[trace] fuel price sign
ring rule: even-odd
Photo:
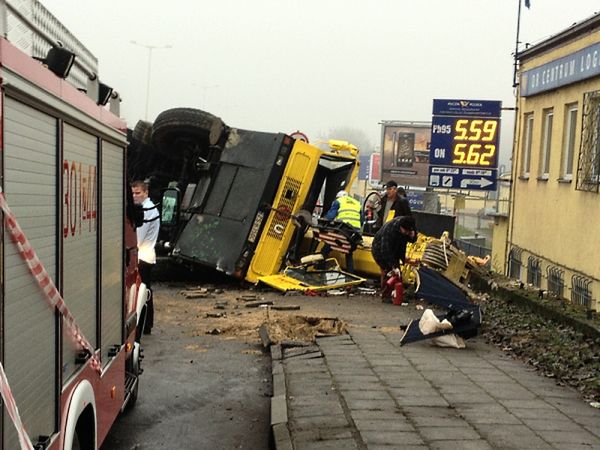
[[[432,134],[430,150],[430,164],[436,165],[489,168],[496,168],[498,163],[498,147],[500,124],[499,118],[454,117],[434,116],[432,122]]]
[[[482,100],[440,100],[436,99],[433,106],[432,129],[430,147],[430,160],[428,186],[433,187],[488,190],[496,189],[499,143],[501,102]]]

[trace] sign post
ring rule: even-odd
[[[496,190],[498,159],[501,101],[453,100],[434,99],[433,106],[432,134],[430,150],[430,162],[428,180],[429,187],[478,190]]]

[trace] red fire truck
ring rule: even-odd
[[[86,93],[65,79],[73,62],[73,54],[41,34],[49,44],[47,55],[34,58],[0,37],[0,205],[2,212],[2,239],[0,243],[0,370],[0,388],[4,400],[0,410],[0,450],[11,450],[19,448],[54,449],[98,449],[119,413],[137,399],[141,332],[147,290],[138,277],[134,211],[125,175],[127,136],[126,124],[118,117],[118,95],[91,74]],[[5,26],[7,14],[5,9],[0,15]]]

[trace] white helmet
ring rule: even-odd
[[[340,191],[336,194],[336,198],[340,198],[341,197],[346,196],[349,194],[346,191],[342,190]]]

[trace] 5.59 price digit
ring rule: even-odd
[[[484,144],[476,143],[472,144],[464,143],[458,143],[454,145],[453,152],[453,158],[452,163],[457,164],[473,166],[471,165],[490,166],[492,162],[491,160],[496,152],[496,146],[493,144]]]
[[[498,120],[467,119],[460,119],[456,121],[454,129],[455,133],[454,138],[455,141],[474,141],[489,142],[495,140],[498,123]]]

